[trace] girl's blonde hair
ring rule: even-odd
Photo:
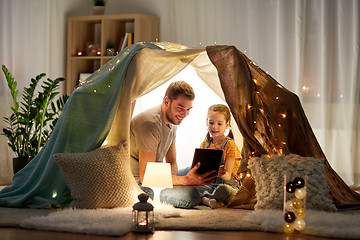
[[[229,123],[230,130],[227,136],[228,137],[232,139],[234,139],[234,137],[230,126],[231,114],[229,109],[226,105],[222,104],[216,104],[209,107],[207,115],[208,115],[212,112],[217,112],[222,113],[224,114],[226,123]],[[212,138],[210,135],[210,134],[208,130],[206,137],[206,141],[212,142],[213,139]]]

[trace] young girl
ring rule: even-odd
[[[241,155],[239,150],[233,139],[233,137],[231,129],[226,137],[225,134],[225,130],[230,127],[230,119],[231,117],[229,108],[222,104],[211,105],[208,110],[207,121],[208,132],[206,138],[201,144],[200,148],[219,149],[223,149],[223,159],[220,167],[219,168],[218,176],[215,182],[209,185],[203,186],[198,186],[197,188],[201,196],[201,203],[202,203],[213,208],[219,208],[228,205],[240,186],[239,177],[237,176],[237,172],[240,162]]]

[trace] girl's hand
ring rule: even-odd
[[[219,168],[218,174],[220,177],[226,174],[225,167],[225,165],[221,165]]]

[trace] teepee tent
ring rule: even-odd
[[[169,43],[138,43],[127,48],[89,77],[86,83],[73,91],[61,115],[50,139],[37,156],[22,170],[15,175],[12,184],[0,192],[0,206],[29,207],[38,208],[53,204],[65,206],[71,201],[71,196],[59,167],[52,156],[56,153],[75,153],[88,152],[100,147],[106,138],[107,145],[115,145],[121,141],[129,139],[129,128],[133,101],[166,82],[190,64],[202,80],[218,95],[227,102],[243,138],[241,171],[245,171],[248,159],[265,154],[295,154],[325,159],[325,169],[330,198],[339,206],[360,203],[360,196],[349,188],[329,165],[313,133],[297,96],[284,88],[233,46],[214,46],[196,49]],[[252,188],[247,192],[254,192]]]

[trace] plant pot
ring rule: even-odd
[[[14,174],[15,174],[27,165],[31,160],[31,158],[22,158],[16,157],[14,158],[13,159],[13,170]]]
[[[105,7],[103,6],[93,6],[92,10],[94,15],[103,15],[105,11]]]
[[[115,56],[116,55],[115,48],[107,48],[106,51],[106,56]]]

